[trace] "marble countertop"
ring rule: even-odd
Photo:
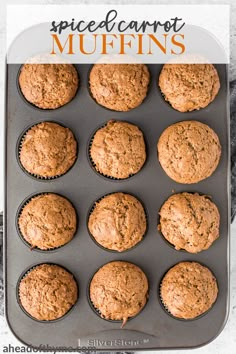
[[[231,262],[230,271],[231,275],[230,298],[230,309],[229,318],[225,327],[220,335],[211,343],[201,348],[192,351],[171,351],[170,353],[184,354],[188,353],[205,354],[220,354],[225,353],[230,354],[236,352],[236,270],[236,220],[231,228],[231,245],[230,250]],[[5,55],[4,50],[0,50],[0,164],[3,165],[3,132],[4,110],[4,83]],[[224,4],[231,4],[231,52],[230,75],[231,80],[236,79],[236,4],[234,0],[227,1],[224,1]],[[177,3],[186,4],[196,3],[200,4],[205,3],[219,4],[223,1],[214,0],[210,1],[185,1],[187,0],[177,1],[172,0],[164,1],[160,1],[156,0],[150,1],[135,0],[105,1],[95,0],[97,1],[67,1],[67,3],[111,3],[134,3],[171,4]],[[15,346],[17,345],[21,345],[12,334],[8,328],[4,318],[0,316],[0,354],[2,351],[2,346],[10,344]],[[3,0],[4,1],[0,1],[0,14],[2,15],[0,21],[0,49],[4,48],[5,28],[4,18],[5,14],[4,4],[9,3]],[[3,210],[3,168],[0,168],[0,210]],[[62,0],[38,0],[33,2],[36,3],[54,4],[66,3]],[[19,0],[9,0],[10,3],[19,3]],[[21,1],[24,3],[32,3],[30,0]],[[170,351],[163,351],[166,354]]]

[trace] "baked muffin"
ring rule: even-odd
[[[122,261],[115,261],[106,264],[95,273],[90,284],[90,298],[93,305],[99,312],[102,318],[109,320],[123,320],[123,327],[128,319],[138,314],[146,304],[148,296],[148,280],[142,270],[134,264]]]
[[[176,250],[183,249],[191,253],[196,253],[208,249],[219,236],[219,232],[220,216],[216,205],[210,200],[208,196],[203,195],[187,193],[180,193],[170,196],[168,199],[163,205],[160,211],[160,222],[159,229],[167,241],[174,245]]]
[[[150,80],[150,75],[147,66],[142,64],[95,64],[90,73],[89,83],[91,94],[97,103],[109,109],[117,111],[128,111],[140,105],[146,96]]]
[[[137,126],[126,122],[116,121],[109,121],[106,125],[98,130],[92,139],[90,150],[90,158],[96,170],[100,173],[111,178],[122,179],[127,178],[137,173],[141,169],[145,162],[146,158],[146,149],[143,134]]]
[[[78,292],[76,281],[74,279],[73,275],[60,266],[48,264],[41,264],[28,272],[21,280],[19,286],[19,296],[20,302],[25,311],[34,318],[41,321],[48,321],[55,320],[65,315],[70,310],[77,300]]]
[[[69,242],[73,237],[76,231],[76,213],[74,208],[70,202],[65,198],[59,195],[51,193],[46,194],[42,194],[32,198],[22,209],[18,221],[19,229],[24,239],[34,248],[36,247],[42,250],[48,250],[62,246]]]
[[[168,176],[177,182],[187,184],[196,183],[212,175],[218,165],[221,154],[221,146],[217,134],[207,125],[197,121],[184,121],[172,125],[165,129],[160,138],[157,145],[159,160],[162,167]]]
[[[180,262],[180,263],[171,268],[166,274],[162,280],[161,284],[160,293],[162,301],[167,310],[175,317],[185,319],[193,319],[201,315],[210,309],[216,300],[218,292],[218,288],[216,280],[211,271],[206,267],[196,262]]]
[[[107,249],[121,252],[129,249],[142,240],[146,230],[146,218],[144,209],[140,201],[131,195],[122,193],[115,193],[105,196],[104,198],[97,202],[89,217],[88,226],[90,233],[99,244]]]
[[[42,109],[56,109],[70,102],[74,97],[77,91],[79,83],[78,75],[74,65],[70,64],[24,64],[21,69],[19,77],[19,85],[23,95],[30,103]]]
[[[57,177],[67,172],[73,165],[77,156],[77,143],[71,130],[56,123],[48,122],[43,122],[34,126],[28,130],[22,139],[19,154],[20,161],[25,170],[29,173],[35,175],[40,178],[48,178]]]
[[[207,107],[215,98],[220,88],[220,81],[216,68],[211,64],[165,64],[162,69],[159,79],[159,84],[161,91],[164,96],[166,101],[168,101],[173,108],[181,112],[184,112],[196,110]]]

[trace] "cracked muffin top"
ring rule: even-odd
[[[167,310],[175,317],[185,319],[193,319],[201,315],[210,309],[216,300],[217,299],[218,289],[217,283],[215,278],[211,271],[206,267],[196,262],[180,262],[169,270],[161,281],[160,295],[163,303]]]
[[[109,121],[106,125],[98,130],[97,131],[92,139],[92,143],[90,149],[90,156],[96,170],[100,173],[106,176],[119,179],[127,178],[136,173],[141,169],[145,162],[146,158],[146,150],[145,143],[142,131],[136,126],[127,122],[115,121]]]
[[[78,75],[74,65],[70,64],[24,64],[21,69],[19,77],[19,85],[23,95],[30,103],[42,109],[55,109],[60,107],[71,101],[75,95],[77,91],[79,83]]]
[[[166,174],[175,181],[179,183],[189,184],[198,182],[205,179],[213,174],[219,163],[221,152],[221,147],[219,139],[216,133],[207,125],[197,121],[184,121],[172,125],[165,129],[160,137],[157,145],[159,161]]]
[[[47,194],[44,194],[34,197],[23,207],[18,220],[19,229],[24,239],[34,248],[36,247],[42,250],[48,250],[65,245],[67,243],[72,239],[76,231],[76,213],[74,208],[70,202],[65,198],[56,194],[51,193]]]
[[[90,73],[89,81],[91,94],[97,103],[109,109],[117,111],[128,111],[140,105],[146,96],[150,79],[149,71],[146,65],[142,64],[95,64]]]
[[[20,161],[25,170],[38,177],[47,178],[59,176],[65,173],[71,168],[75,161],[77,156],[77,143],[71,130],[56,123],[48,122],[43,122],[34,126],[28,130],[22,140],[19,153]]]
[[[220,88],[220,81],[216,68],[211,64],[165,64],[162,69],[159,79],[159,86],[165,98],[165,100],[169,102],[173,108],[181,112],[185,112],[189,111],[198,110],[207,106],[214,100]]]
[[[180,250],[183,249],[191,253],[196,253],[208,249],[219,236],[220,215],[216,206],[209,198],[208,196],[189,193],[180,193],[171,196],[163,205],[159,213],[160,215],[160,224],[158,228],[166,239],[169,242],[174,245],[176,250]]]
[[[110,320],[123,320],[123,327],[128,319],[138,314],[147,302],[148,294],[148,281],[146,276],[142,270],[137,266],[131,263],[122,261],[115,261],[106,264],[95,273],[90,284],[90,298],[93,305],[100,313],[101,317]]]
[[[28,272],[22,279],[19,286],[19,295],[20,301],[24,309],[34,318],[41,321],[48,321],[57,319],[65,315],[70,310],[77,300],[78,294],[77,284],[72,274],[67,271],[63,268],[57,265],[41,264]]]
[[[139,200],[129,194],[119,193],[115,193],[106,196],[96,203],[95,207],[89,217],[88,226],[90,233],[99,244],[108,249],[122,252],[134,246],[143,239],[146,229],[146,218],[144,209]]]

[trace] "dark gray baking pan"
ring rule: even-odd
[[[77,65],[80,78],[80,87],[76,96],[70,103],[59,109],[44,111],[36,108],[25,101],[18,90],[17,79],[20,65],[7,65],[6,156],[5,260],[6,282],[6,317],[11,330],[19,340],[28,345],[37,348],[43,345],[61,348],[94,347],[98,350],[151,350],[178,348],[194,348],[210,342],[220,333],[226,322],[228,311],[229,287],[229,125],[227,65],[216,65],[220,77],[221,87],[216,99],[205,109],[188,113],[181,113],[174,110],[164,100],[158,88],[156,80],[163,65],[149,65],[151,80],[149,92],[143,104],[127,113],[108,110],[100,106],[90,97],[87,82],[90,65]],[[212,176],[198,184],[184,185],[176,183],[169,178],[162,169],[157,159],[156,143],[164,129],[175,122],[191,119],[198,120],[207,124],[214,129],[219,136],[222,146],[222,155],[219,166]],[[174,192],[186,191],[203,193],[212,196],[214,202],[218,205],[221,217],[220,237],[210,249],[195,255],[175,250],[165,242],[157,230],[158,212],[164,201]],[[104,264],[114,260],[123,260],[133,262],[142,268],[148,277],[150,287],[148,303],[140,314],[128,321],[122,330],[119,322],[107,321],[99,317],[91,307],[87,295],[88,284],[95,271]],[[78,230],[73,240],[62,248],[49,252],[30,251],[28,245],[23,242],[17,231],[16,220],[19,207],[28,196],[43,192],[56,192],[70,199],[77,211],[79,219]],[[88,213],[93,203],[102,196],[116,191],[121,191],[133,194],[141,200],[145,207],[148,219],[148,231],[143,241],[131,250],[123,253],[110,252],[101,248],[91,239],[86,225]],[[72,169],[62,177],[49,181],[43,181],[35,179],[26,174],[19,165],[17,157],[17,149],[18,139],[27,127],[46,120],[55,121],[72,129],[79,144],[78,158]],[[138,125],[144,133],[147,145],[148,158],[144,167],[137,175],[122,181],[111,180],[97,174],[93,169],[88,159],[88,146],[91,135],[97,128],[110,119],[124,120]],[[22,274],[31,267],[42,262],[59,264],[74,274],[79,286],[79,300],[67,315],[61,319],[53,322],[40,322],[33,319],[24,312],[18,302],[17,291],[17,283]],[[219,289],[217,301],[209,312],[194,320],[189,321],[176,319],[170,316],[162,306],[159,299],[159,284],[166,271],[178,262],[187,260],[199,262],[209,267],[216,276]]]

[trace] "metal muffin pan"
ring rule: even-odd
[[[88,88],[88,75],[91,65],[76,65],[80,79],[80,86],[74,99],[66,105],[56,110],[40,110],[26,103],[19,91],[17,79],[20,65],[8,64],[7,69],[6,102],[6,154],[5,235],[6,317],[11,330],[20,341],[35,348],[45,345],[52,347],[75,348],[83,346],[94,347],[98,350],[133,350],[191,348],[201,346],[211,341],[219,334],[227,320],[229,292],[229,122],[227,64],[215,65],[220,76],[221,87],[216,99],[205,109],[188,113],[180,113],[165,102],[157,85],[157,81],[162,65],[148,65],[152,77],[147,97],[140,106],[128,112],[115,112],[98,105],[91,97]],[[163,130],[170,125],[183,120],[198,120],[211,126],[219,136],[222,147],[222,156],[217,169],[211,177],[196,184],[189,185],[179,184],[170,179],[165,173],[158,162],[156,144]],[[182,251],[177,251],[165,242],[157,229],[158,213],[165,200],[172,194],[186,191],[211,195],[219,210],[221,218],[220,237],[208,250],[195,255]],[[115,260],[124,260],[138,265],[146,273],[149,283],[149,299],[144,309],[120,330],[120,322],[108,321],[101,318],[92,310],[87,297],[89,281],[97,269],[106,263]],[[32,195],[46,192],[59,193],[69,199],[76,209],[78,216],[78,228],[75,237],[65,246],[50,252],[31,251],[18,235],[15,219],[22,202]],[[20,277],[28,269],[43,262],[59,264],[69,270],[78,279],[79,299],[71,312],[58,321],[42,323],[29,317],[19,305],[17,297],[17,285]],[[119,191],[136,196],[143,204],[148,216],[148,230],[142,241],[135,247],[123,253],[108,251],[97,245],[91,238],[88,232],[87,223],[88,214],[93,203],[102,196]],[[33,179],[19,167],[16,151],[19,137],[29,127],[42,121],[54,121],[71,129],[78,142],[78,158],[73,167],[63,176],[50,180]],[[95,130],[110,119],[125,121],[138,125],[144,135],[147,148],[147,161],[139,173],[125,180],[114,180],[102,176],[95,172],[88,158],[88,150],[91,137]],[[159,283],[168,269],[181,261],[197,261],[209,267],[217,279],[219,291],[217,300],[210,311],[196,319],[191,321],[179,320],[170,316],[161,304],[159,297]]]

